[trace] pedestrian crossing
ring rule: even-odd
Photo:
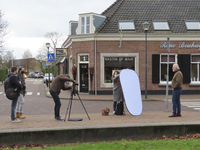
[[[195,110],[200,110],[200,102],[181,102],[181,105],[184,106],[191,108]]]
[[[35,95],[40,96],[42,94],[39,92],[28,92],[24,95],[28,96]],[[5,93],[4,92],[0,92],[0,95],[4,95],[5,97]],[[48,93],[47,92],[47,94],[48,94]]]

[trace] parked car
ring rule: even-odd
[[[35,72],[29,72],[28,77],[30,78],[34,78],[35,76]]]
[[[39,72],[41,73],[38,73],[38,78],[43,78],[43,72]]]
[[[45,73],[45,74],[43,78],[43,82],[46,83],[46,80],[49,81],[49,73]],[[51,72],[50,74],[50,82],[52,82],[54,78],[54,76]]]
[[[34,78],[38,78],[39,74],[40,73],[35,73],[34,76]]]

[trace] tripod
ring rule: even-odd
[[[84,119],[80,118],[70,119],[71,108],[72,106],[73,95],[76,96],[76,93],[84,109],[86,114],[87,114],[89,121],[90,119],[90,118],[84,106],[80,97],[78,93],[78,90],[76,90],[76,85],[78,85],[78,83],[73,82],[73,89],[72,89],[70,98],[67,109],[64,121],[66,121],[66,117],[69,109],[68,121],[81,121]]]

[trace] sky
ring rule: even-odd
[[[69,21],[73,20],[74,21],[78,21],[79,14],[92,12],[94,13],[101,14],[105,10],[112,4],[116,1],[114,0],[0,0],[0,10],[4,13],[3,20],[8,22],[9,26],[8,25],[9,34],[6,40],[6,46],[11,50],[13,50],[13,54],[16,59],[21,59],[23,54],[25,50],[30,50],[34,58],[38,54],[38,50],[46,44],[44,43],[51,42],[44,38],[44,35],[49,32],[57,32],[63,35],[63,41],[68,37],[69,31]]]

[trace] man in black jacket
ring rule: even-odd
[[[7,76],[10,77],[10,86],[14,88],[18,88],[16,89],[20,90],[22,89],[22,85],[20,84],[18,79],[16,75],[17,71],[17,68],[16,67],[12,67],[11,69],[11,73]],[[12,100],[11,109],[11,118],[12,122],[21,122],[20,120],[15,117],[15,111],[18,98],[17,96],[15,100]]]

